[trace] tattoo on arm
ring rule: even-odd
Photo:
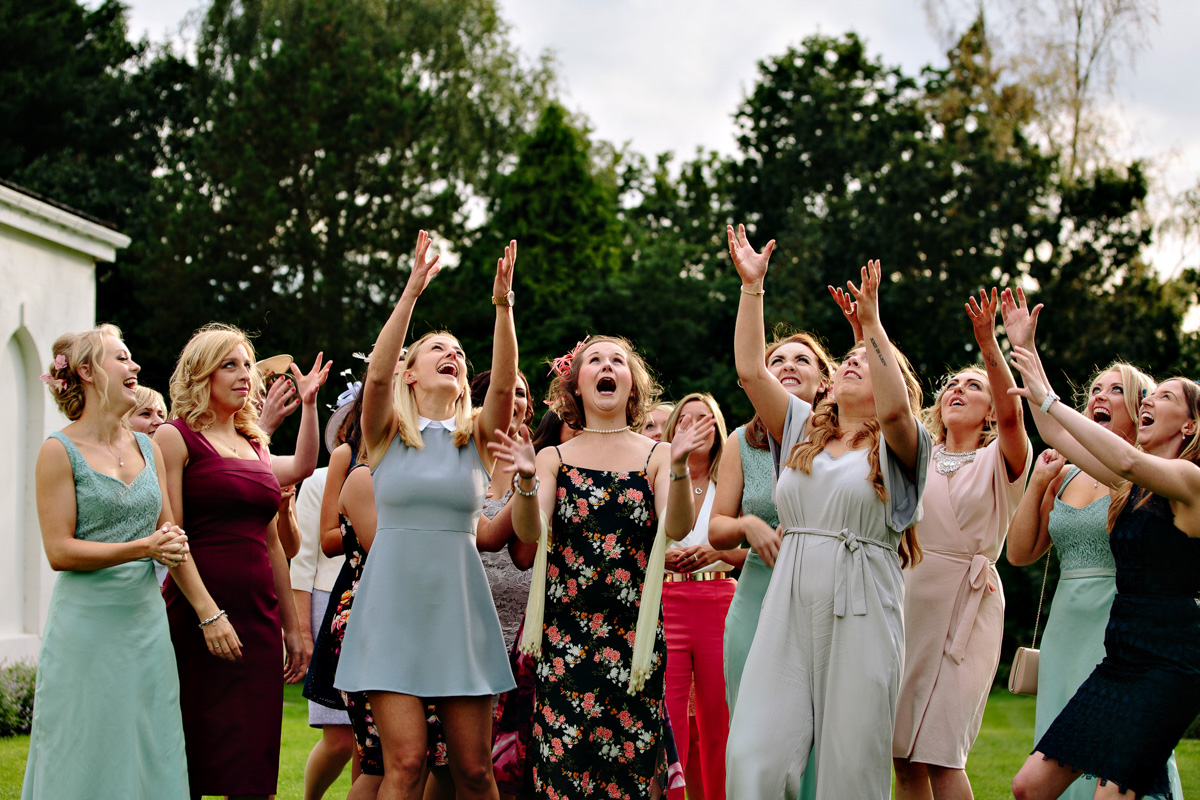
[[[870,341],[881,364],[885,366],[887,365],[886,359],[885,359],[881,350],[874,337],[871,337]]]
[[[994,353],[986,353],[985,356],[985,360],[988,366],[995,367],[999,365],[999,361]]]

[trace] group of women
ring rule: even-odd
[[[491,369],[471,393],[464,350],[447,331],[405,342],[414,306],[440,267],[422,231],[409,279],[375,345],[323,492],[322,548],[348,556],[316,635],[305,695],[347,709],[359,756],[351,797],[650,797],[682,790],[677,772],[687,769],[689,797],[874,798],[899,797],[971,797],[965,766],[999,662],[1005,598],[995,563],[1006,543],[1013,563],[1030,563],[1059,543],[1064,571],[1044,641],[1037,747],[1013,781],[1016,797],[1055,797],[1070,789],[1100,796],[1180,796],[1170,752],[1200,709],[1199,644],[1200,388],[1184,377],[1157,385],[1124,364],[1100,373],[1082,415],[1060,403],[1033,348],[1037,317],[1020,294],[983,292],[965,305],[982,363],[950,372],[924,411],[918,379],[880,321],[881,266],[874,260],[834,294],[857,343],[838,363],[807,333],[766,343],[761,302],[773,241],[758,252],[731,226],[728,250],[742,281],[734,345],[738,377],[756,415],[730,435],[711,395],[689,394],[666,415],[645,362],[625,338],[592,335],[554,363],[546,419],[532,437],[529,386],[517,368],[513,241],[498,261],[491,299],[496,312]],[[203,328],[184,349],[171,381],[171,418],[149,438],[137,432],[137,366],[113,327],[61,337],[45,380],[71,424],[44,444],[37,469],[39,511],[50,565],[64,572],[55,590],[41,658],[24,797],[108,796],[265,796],[275,792],[282,683],[305,675],[308,657],[278,536],[281,489],[311,471],[316,392],[329,367],[294,377],[304,414],[295,458],[271,460],[258,419],[259,375],[246,337],[225,325]],[[1052,450],[1033,460],[1021,399]],[[1006,357],[994,334],[999,312],[1014,350]],[[164,610],[150,562],[167,567]],[[80,697],[95,707],[80,722]]]

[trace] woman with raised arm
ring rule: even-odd
[[[95,797],[186,800],[188,787],[178,679],[167,620],[151,565],[158,562],[176,570],[187,559],[187,538],[174,523],[166,496],[161,454],[146,434],[129,432],[122,419],[136,405],[138,367],[112,324],[57,338],[53,346],[53,362],[42,378],[69,424],[42,444],[36,464],[37,509],[47,559],[58,575],[51,598],[39,656],[31,735],[21,797],[25,800]]]
[[[215,323],[200,329],[184,347],[170,381],[172,419],[156,430],[155,439],[162,449],[171,504],[188,530],[196,569],[219,607],[197,627],[186,586],[174,572],[163,587],[179,671],[192,795],[242,795],[262,798],[276,793],[284,683],[302,679],[308,659],[290,587],[288,567],[275,524],[282,492],[271,467],[267,438],[256,426],[258,411],[250,399],[256,395],[258,376],[251,344],[239,329]],[[213,640],[207,633],[212,625],[236,631],[235,642]]]
[[[905,585],[905,659],[893,744],[897,799],[955,800],[974,797],[965,770],[967,756],[979,732],[986,702],[999,663],[1004,621],[1004,593],[995,563],[1003,548],[1011,518],[1023,493],[1033,452],[1025,432],[1021,400],[1007,392],[1015,383],[995,336],[995,317],[1000,304],[997,290],[970,299],[966,307],[985,368],[974,366],[951,372],[923,416],[935,443],[924,495],[924,516],[920,529],[923,559],[907,571]]]
[[[656,388],[639,354],[621,337],[591,337],[575,353],[569,368],[551,384],[552,409],[580,434],[565,444],[534,453],[533,444],[498,433],[497,458],[516,464],[512,524],[522,540],[548,542],[548,557],[537,556],[545,577],[534,576],[534,587],[544,585],[544,624],[528,613],[523,646],[537,654],[537,702],[533,731],[534,780],[539,795],[550,797],[659,797],[667,766],[664,731],[664,644],[660,600],[666,537],[679,540],[691,529],[694,510],[686,460],[713,429],[712,418],[685,422],[669,447],[636,433],[654,401]]]
[[[409,279],[373,350],[363,388],[362,441],[372,470],[379,525],[344,639],[334,685],[344,692],[367,692],[383,749],[384,777],[378,797],[390,799],[419,797],[426,758],[426,699],[436,704],[451,754],[451,772],[459,798],[497,798],[490,757],[492,696],[514,687],[500,626],[475,544],[475,534],[494,460],[486,447],[496,429],[509,427],[517,379],[517,346],[513,317],[512,273],[517,253],[516,241],[510,242],[498,264],[491,299],[496,308],[491,383],[480,413],[473,413],[467,381],[465,356],[456,338],[446,333],[428,333],[408,347],[399,379],[392,370],[402,351],[414,304],[438,270],[436,254],[429,260],[430,235],[421,230]]]
[[[1165,380],[1142,401],[1136,447],[1058,401],[1036,352],[1017,345],[1012,359],[1026,386],[1016,391],[1038,409],[1033,418],[1045,440],[1067,459],[1114,490],[1107,519],[1118,584],[1105,634],[1105,656],[1037,743],[1036,749],[1013,780],[1013,793],[1019,798],[1056,798],[1082,773],[1099,777],[1096,798],[1170,793],[1167,765],[1172,749],[1200,711],[1200,583],[1200,438],[1200,387],[1187,377]]]
[[[891,789],[891,735],[903,658],[903,566],[920,558],[914,531],[931,453],[931,439],[916,417],[921,391],[904,358],[890,342],[879,319],[878,296],[881,274],[878,260],[862,268],[860,285],[848,284],[866,340],[847,355],[833,377],[832,395],[815,408],[788,393],[765,367],[762,313],[763,282],[774,241],[756,253],[741,226],[727,229],[730,252],[743,283],[735,334],[735,354],[739,377],[769,435],[779,446],[779,475],[774,494],[784,535],[741,682],[729,738],[727,795],[736,798],[794,798],[812,751],[819,799],[885,800]]]
[[[727,441],[721,463],[721,481],[717,488],[710,524],[710,545],[723,549],[748,544],[751,549],[746,556],[724,627],[723,651],[726,697],[730,715],[734,712],[745,662],[758,625],[760,611],[778,552],[781,538],[778,515],[774,502],[774,468],[766,430],[757,413],[746,425],[738,428]],[[835,365],[821,343],[810,333],[796,333],[767,345],[765,362],[768,371],[787,392],[814,405],[827,394]],[[815,798],[815,773],[810,758],[799,794],[800,798]]]

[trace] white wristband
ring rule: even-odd
[[[1048,414],[1050,407],[1061,398],[1051,389],[1048,393],[1047,396],[1040,406],[1040,412]]]

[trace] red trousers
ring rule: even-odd
[[[690,689],[694,681],[696,693],[696,712],[705,798],[689,794],[689,800],[725,800],[725,756],[729,725],[729,714],[725,698],[723,647],[725,619],[736,588],[736,580],[722,579],[696,582],[667,582],[663,584],[662,605],[667,651],[666,676],[666,703],[674,730],[684,734],[677,741],[680,759],[685,769],[687,765],[688,702]],[[669,800],[683,800],[684,792],[681,788],[668,793]]]

